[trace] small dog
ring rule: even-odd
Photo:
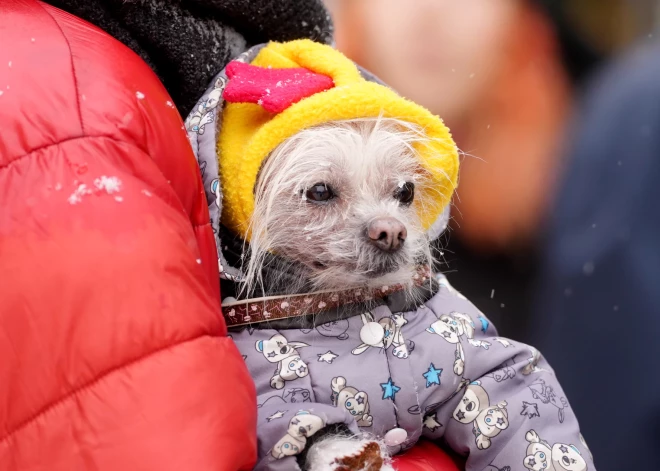
[[[430,241],[421,225],[416,207],[435,194],[427,180],[425,171],[415,153],[415,145],[426,139],[422,131],[414,125],[395,119],[375,118],[336,122],[304,130],[283,143],[270,155],[260,173],[255,192],[255,209],[251,223],[252,235],[245,287],[250,294],[259,291],[266,296],[275,293],[293,294],[309,290],[341,290],[399,284],[412,288],[418,265],[433,263]],[[312,446],[308,454],[308,469],[321,469],[318,464],[366,450],[376,456],[368,470],[388,469],[386,446],[369,446],[373,439],[354,437],[329,437]],[[342,377],[332,380],[337,402],[346,408],[350,398],[362,399],[365,394],[347,386]],[[284,271],[288,274],[285,284],[263,280],[264,264],[272,261],[272,253],[279,255],[276,262],[283,266],[268,273]],[[372,425],[366,399],[359,410],[359,425]],[[281,343],[287,350],[268,359],[274,361],[296,354],[284,338]],[[277,388],[284,387],[281,365],[274,379]],[[266,356],[267,348],[263,343],[256,348]],[[408,289],[408,295],[413,296],[414,290]]]
[[[475,471],[488,464],[499,469],[538,469],[547,453],[567,471],[593,469],[585,443],[579,443],[579,427],[566,402],[551,401],[564,393],[537,350],[499,338],[487,318],[439,274],[434,275],[432,243],[446,228],[447,206],[458,183],[458,151],[449,131],[436,115],[401,97],[332,48],[305,40],[256,46],[228,65],[200,100],[202,104],[226,83],[222,102],[209,113],[218,127],[196,128],[199,112],[191,114],[188,130],[201,167],[206,162],[205,188],[216,237],[223,296],[223,316],[255,382],[258,402],[258,470],[303,469],[315,471],[393,470],[391,456],[409,449],[422,438],[442,439],[457,452],[468,455],[466,470]],[[550,437],[561,445],[557,452],[537,437]],[[534,421],[535,436],[525,434],[532,429],[528,421],[543,416],[543,421]],[[546,420],[547,405],[556,421]]]

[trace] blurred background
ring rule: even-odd
[[[660,437],[660,341],[660,117],[660,0],[326,0],[336,26],[336,47],[407,97],[422,104],[446,121],[462,153],[460,181],[454,201],[450,229],[437,244],[449,281],[494,322],[501,335],[532,344],[550,361],[577,416],[599,471],[650,469]],[[555,401],[563,391],[548,391]]]
[[[501,334],[523,340],[529,340],[529,318],[539,263],[539,246],[562,166],[570,116],[586,82],[602,65],[640,40],[652,40],[660,28],[660,1],[651,0],[577,0],[555,1],[531,0],[326,0],[335,23],[337,47],[407,97],[422,104],[445,120],[464,155],[459,188],[454,203],[451,231],[440,243],[450,281],[493,319]]]

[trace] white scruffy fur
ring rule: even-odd
[[[249,296],[255,293],[269,295],[275,291],[291,293],[307,290],[332,290],[400,284],[411,288],[418,264],[432,264],[430,241],[419,221],[419,209],[436,197],[438,189],[432,185],[416,154],[416,147],[427,141],[422,129],[403,120],[382,118],[360,119],[330,123],[305,130],[285,141],[271,153],[260,172],[255,189],[255,208],[251,222],[250,258],[247,264],[245,290]],[[374,439],[338,436],[320,441],[309,450],[307,469],[315,471],[332,470],[335,459],[353,455]],[[367,230],[369,223],[380,217],[395,218],[406,227],[407,237],[401,249],[393,253],[380,250],[368,239]],[[330,186],[337,197],[323,203],[306,200],[307,189],[320,183]],[[411,205],[402,204],[394,195],[407,181],[415,184],[415,199]],[[392,470],[385,445],[378,441],[383,461],[382,470]],[[279,285],[269,278],[286,271],[289,275]],[[266,281],[264,273],[274,263],[283,264],[268,272]],[[373,471],[379,468],[372,465],[363,471]],[[408,288],[407,293],[411,296],[414,290]]]
[[[367,438],[328,437],[316,443],[308,453],[305,468],[312,471],[334,471],[338,465],[335,463],[336,457],[344,457],[356,455],[370,442],[376,442],[380,447],[383,464],[379,467],[374,463],[366,463],[366,466],[351,471],[371,471],[378,469],[381,471],[394,471],[388,454],[386,445],[382,442]]]
[[[430,243],[420,223],[417,211],[426,198],[432,198],[437,190],[428,184],[427,174],[416,157],[414,145],[426,140],[422,130],[412,124],[394,119],[379,118],[342,121],[307,129],[287,140],[272,152],[261,170],[255,190],[255,208],[251,224],[251,255],[247,268],[247,291],[252,294],[262,286],[262,269],[269,253],[278,255],[282,263],[295,262],[286,269],[295,271],[295,280],[287,279],[286,291],[293,292],[309,287],[313,289],[345,289],[364,286],[376,287],[398,283],[411,283],[417,264],[431,262]],[[407,236],[403,249],[395,254],[385,254],[370,244],[365,234],[367,225],[376,217],[394,217],[406,226]],[[305,199],[306,190],[317,183],[329,184],[337,194],[336,198],[326,204],[314,204]],[[410,206],[401,205],[393,195],[406,181],[415,184],[415,202]]]

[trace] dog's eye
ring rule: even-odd
[[[399,201],[403,205],[409,205],[413,202],[414,198],[414,193],[415,187],[414,183],[410,182],[406,182],[396,190],[394,194],[394,198]]]
[[[307,199],[313,202],[325,202],[330,200],[335,197],[335,195],[331,187],[324,183],[316,183],[306,190],[306,196]]]

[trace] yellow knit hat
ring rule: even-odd
[[[424,228],[429,229],[440,216],[450,200],[458,180],[458,151],[449,131],[440,119],[424,108],[401,97],[385,86],[365,80],[354,63],[331,47],[308,40],[298,40],[285,43],[270,43],[261,50],[250,65],[272,69],[301,68],[332,78],[333,87],[304,98],[278,113],[270,113],[257,103],[225,103],[217,148],[223,193],[222,224],[250,241],[249,224],[255,205],[254,190],[261,166],[272,151],[285,140],[307,128],[334,121],[373,117],[397,118],[419,126],[429,139],[416,147],[421,164],[435,183],[433,197],[415,206]]]

